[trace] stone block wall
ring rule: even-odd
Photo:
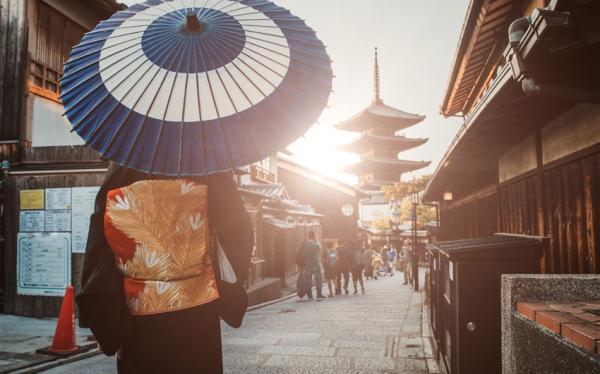
[[[591,373],[600,373],[600,356],[592,350],[588,350],[568,340],[558,332],[552,330],[537,322],[525,313],[518,313],[515,306],[519,302],[539,303],[566,302],[579,302],[583,303],[600,300],[600,275],[502,275],[502,362],[504,374],[523,373]]]

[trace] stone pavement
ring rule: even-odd
[[[234,329],[223,325],[223,344],[225,373],[320,373],[437,373],[438,369],[432,357],[430,348],[423,339],[423,332],[422,305],[421,293],[413,293],[409,287],[402,285],[402,276],[395,276],[366,281],[367,294],[363,295],[344,295],[322,301],[300,301],[295,298],[273,304],[248,313],[241,329]],[[114,357],[97,356],[49,370],[44,373],[78,373],[82,374],[115,373]]]
[[[223,328],[224,344],[224,361],[227,373],[419,373],[438,372],[437,366],[431,358],[431,349],[425,346],[422,336],[422,299],[420,293],[414,293],[406,286],[402,286],[402,277],[397,275],[366,282],[367,293],[363,295],[337,297],[319,302],[300,301],[296,298],[254,311],[248,315],[242,328],[238,330],[227,327]]]
[[[54,358],[42,355],[38,355],[34,353],[37,349],[48,347],[51,343],[54,335],[57,322],[55,318],[29,318],[16,316],[12,315],[0,314],[0,373],[15,369],[20,367],[52,361]],[[92,333],[87,329],[77,328],[76,332],[78,345],[88,345],[93,343],[88,340]]]

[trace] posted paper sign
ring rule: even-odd
[[[71,274],[70,233],[19,233],[17,239],[17,293],[21,295],[54,296],[64,296],[65,288],[70,284]]]
[[[67,232],[71,231],[71,210],[46,210],[45,219],[45,231],[50,232]]]
[[[99,187],[81,187],[72,189],[72,217],[71,221],[72,227],[72,253],[81,253],[85,252],[87,241],[90,222],[90,217],[94,210],[96,196],[99,190]]]
[[[46,198],[45,207],[46,210],[67,210],[71,209],[71,188],[50,188],[45,190],[45,200]]]
[[[20,209],[26,210],[31,209],[44,209],[44,189],[37,189],[35,190],[20,190],[19,195]]]
[[[43,232],[45,229],[45,210],[24,210],[20,211],[19,220],[19,232]]]

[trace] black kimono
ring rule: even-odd
[[[150,175],[120,166],[112,165],[96,199],[95,211],[92,216],[82,278],[82,291],[77,297],[81,327],[90,327],[104,354],[113,355],[119,350],[118,373],[222,373],[221,337],[219,317],[235,328],[240,326],[247,307],[247,297],[243,284],[247,276],[254,239],[251,223],[232,177],[226,173],[179,179]],[[237,278],[234,283],[223,281],[216,249],[219,244]]]

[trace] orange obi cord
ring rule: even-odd
[[[184,180],[144,180],[108,192],[104,220],[105,237],[115,257],[116,262],[124,277],[124,288],[127,305],[133,315],[157,314],[195,307],[219,298],[215,276],[210,256],[210,239],[207,212],[207,186]]]

